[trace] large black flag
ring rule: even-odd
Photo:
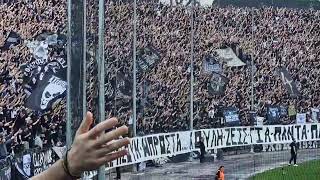
[[[16,46],[16,45],[20,44],[21,40],[21,39],[20,35],[15,32],[11,31],[8,36],[3,46],[1,47],[0,48],[2,50],[7,50],[11,48],[12,46]]]
[[[224,95],[226,87],[229,81],[229,79],[223,75],[214,73],[215,74],[212,74],[211,78],[207,86],[208,87],[208,91],[210,95]]]
[[[161,57],[159,53],[156,49],[156,48],[151,45],[150,45],[145,48],[138,50],[137,57],[137,63],[139,72],[146,72],[148,71],[156,65],[159,61]]]
[[[26,106],[31,109],[36,110],[43,111],[51,108],[54,103],[61,97],[64,95],[67,87],[66,76],[66,72],[67,64],[64,58],[59,57],[55,59],[50,62],[46,62],[45,60],[36,60],[31,63],[23,65],[21,67],[25,74],[24,80],[25,86],[25,91],[28,91],[30,95],[27,99]]]
[[[67,87],[67,82],[56,76],[52,73],[47,73],[40,79],[39,79],[36,85],[32,90],[31,95],[27,98],[26,105],[29,108],[35,110],[43,111],[51,108],[54,103],[65,94]]]
[[[296,97],[300,95],[300,94],[295,82],[294,81],[287,70],[287,69],[283,68],[285,67],[280,67],[277,71],[277,73],[280,77],[284,85],[291,97]]]
[[[39,54],[34,54],[33,59],[30,63],[20,65],[21,70],[24,72],[24,78],[23,76],[25,91],[29,95],[27,98],[25,104],[28,108],[35,110],[42,111],[52,108],[52,105],[56,103],[62,96],[66,94],[67,82],[66,83],[67,75],[67,65],[65,49],[63,48],[66,42],[64,35],[60,35],[49,33],[41,33],[37,38],[40,42],[35,41],[34,43],[38,46],[44,42],[50,46],[51,48],[45,46],[41,47],[43,51],[40,58]],[[34,50],[40,48],[33,47],[31,44],[30,48]],[[48,58],[49,54],[58,54],[60,55],[55,55]]]

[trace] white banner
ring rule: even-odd
[[[306,123],[306,113],[297,113],[296,118],[296,123],[298,124],[302,124]]]
[[[293,138],[295,138],[297,142],[310,141],[315,141],[320,140],[320,124],[296,124],[294,125],[277,125],[257,127],[228,127],[224,128],[208,129],[189,131],[169,133],[157,134],[141,137],[136,137],[131,139],[131,143],[128,147],[129,155],[118,159],[108,163],[107,168],[111,168],[133,164],[137,163],[162,157],[178,155],[198,150],[196,145],[202,136],[204,139],[204,143],[207,150],[230,147],[243,146],[255,144],[280,144],[291,143]]]
[[[280,151],[286,151],[291,149],[290,144],[291,143],[285,143],[283,144],[267,144],[263,145],[263,152]],[[304,141],[302,142],[297,142],[299,149],[313,149],[320,148],[320,141]]]

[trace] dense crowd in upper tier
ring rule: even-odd
[[[248,64],[252,59],[256,68],[254,78],[254,104],[259,116],[266,116],[266,106],[271,105],[294,106],[296,112],[310,113],[310,108],[320,108],[320,63],[319,59],[320,51],[320,11],[311,9],[296,9],[269,7],[250,8],[244,7],[194,7],[194,27],[191,26],[191,8],[180,6],[172,7],[158,3],[140,2],[137,7],[137,50],[152,44],[159,52],[162,58],[151,70],[137,75],[137,110],[138,132],[151,133],[185,130],[189,128],[190,110],[190,65],[192,44],[194,48],[194,125],[195,129],[221,126],[219,115],[222,107],[232,106],[238,108],[242,125],[249,125],[249,112],[251,105],[251,71],[250,66],[234,67],[228,67],[221,62],[223,73],[229,80],[224,96],[212,96],[208,94],[207,85],[210,75],[203,73],[203,60],[206,56],[214,54],[214,50],[226,45],[233,46],[241,50],[244,55],[242,60]],[[24,63],[29,63],[33,62],[32,54],[24,42],[5,50],[1,50],[0,57],[0,130],[2,134],[2,142],[8,144],[8,148],[14,147],[15,152],[30,146],[51,146],[62,145],[64,141],[65,123],[65,97],[51,109],[46,112],[33,111],[25,107],[25,101],[28,95],[25,91],[24,80],[24,75],[20,67]],[[0,46],[4,45],[9,32],[15,32],[20,35],[22,40],[34,40],[36,36],[44,32],[49,32],[59,34],[66,34],[67,28],[66,2],[59,0],[35,0],[0,4]],[[126,79],[132,79],[133,57],[133,3],[115,3],[110,1],[106,7],[106,30],[105,34],[106,72],[107,82],[116,81],[119,71]],[[127,124],[132,116],[132,96],[117,91],[115,96],[107,96],[106,109],[108,116],[117,116],[123,124]],[[95,35],[98,18],[94,17],[96,10],[88,8],[88,39],[89,81],[96,81],[94,74],[94,44],[89,44],[96,41]],[[275,70],[281,66],[286,67],[296,83],[301,95],[297,98],[290,98],[280,78],[275,74]],[[89,83],[88,90],[89,110],[95,102],[91,91],[95,91],[94,85]],[[284,117],[280,123],[288,124],[293,122],[292,118]],[[52,53],[48,57],[49,61],[56,54]],[[194,28],[194,36],[190,36]]]

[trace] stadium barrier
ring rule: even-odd
[[[245,146],[254,145],[283,144],[287,144],[292,142],[293,138],[298,142],[313,141],[320,141],[320,124],[316,123],[310,123],[308,124],[278,125],[270,125],[258,127],[243,127],[245,126],[197,130],[169,133],[164,133],[132,138],[131,143],[128,147],[129,154],[122,158],[115,160],[107,165],[107,168],[111,168],[128,165],[150,160],[157,158],[187,153],[198,150],[196,145],[199,141],[201,137],[203,137],[206,150]]]
[[[197,130],[168,133],[163,133],[131,138],[131,144],[127,147],[129,154],[126,156],[113,161],[107,164],[107,170],[117,167],[129,165],[165,157],[171,157],[195,151],[198,151],[198,143],[203,137],[206,150],[241,147],[253,145],[262,147],[258,152],[265,152],[279,150],[286,150],[289,143],[295,138],[301,148],[316,148],[320,147],[320,123],[309,123],[307,124],[279,125],[271,125],[256,127],[243,127],[245,126]],[[32,176],[40,173],[49,167],[63,155],[65,151],[65,147],[53,147],[39,151],[27,151],[20,155],[8,159],[8,163],[0,170],[0,179],[27,179]],[[86,177],[93,177],[97,172],[86,172]]]

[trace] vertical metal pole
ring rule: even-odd
[[[71,67],[71,27],[71,10],[72,6],[71,4],[71,0],[68,0],[67,3],[67,13],[68,25],[68,29],[67,36],[68,34],[67,51],[67,81],[68,85],[67,90],[67,110],[66,117],[67,115],[66,126],[66,143],[67,149],[71,148],[72,140],[72,130],[71,123],[72,125],[71,110],[71,103],[70,101],[71,97],[70,88],[71,82],[70,84],[71,71],[70,67]]]
[[[86,17],[86,11],[87,3],[86,5],[87,0],[83,0],[83,28],[83,53],[82,58],[83,56],[82,69],[83,69],[82,72],[83,77],[82,86],[82,110],[83,118],[86,117],[87,109],[87,97],[86,90],[87,86],[86,82],[87,74],[87,66],[86,61],[87,45],[86,30],[87,26]]]
[[[104,47],[104,43],[105,23],[105,15],[104,0],[99,0],[99,14],[98,35],[98,54],[97,58],[98,68],[98,77],[99,91],[98,95],[99,97],[99,101],[98,112],[99,112],[98,116],[99,122],[103,122],[105,119],[105,68]],[[98,172],[98,180],[105,180],[106,178],[106,174],[105,165],[103,165],[99,167]]]
[[[251,62],[251,111],[254,111],[255,107],[254,109],[254,74],[253,70],[254,72],[254,67],[253,56],[250,58],[252,59]]]
[[[251,60],[251,104],[250,109],[253,114],[254,112],[254,108],[255,110],[254,105],[254,71],[253,73],[254,67],[254,60],[253,60],[254,58],[252,53]],[[255,170],[255,166],[254,151],[254,145],[251,145],[251,151],[254,164],[254,168]],[[252,39],[254,35],[254,23],[253,19],[254,17],[253,13],[255,12],[252,12]]]
[[[254,69],[254,58],[252,53],[251,60],[251,108],[250,108],[252,112],[253,112],[255,108],[254,107],[254,71],[253,73]],[[253,17],[254,19],[253,13],[252,11],[252,37],[254,37],[254,22]]]
[[[71,147],[74,135],[85,115],[86,111],[86,81],[85,83],[86,75],[86,32],[85,7],[86,1],[84,0],[80,1],[76,0],[67,0],[68,12],[68,34],[67,57],[67,79],[68,83],[67,94],[67,132],[66,136],[67,148]]]
[[[137,120],[136,113],[136,58],[137,34],[136,35],[137,27],[137,14],[136,10],[137,6],[137,2],[138,1],[134,0],[134,12],[133,29],[133,118],[133,125],[132,123],[133,129],[133,137],[136,136],[136,118]]]
[[[194,58],[194,6],[195,0],[193,0],[191,7],[191,51],[190,74],[191,72],[190,79],[190,130],[193,130],[193,104],[194,88],[193,90],[194,80],[193,64]]]

